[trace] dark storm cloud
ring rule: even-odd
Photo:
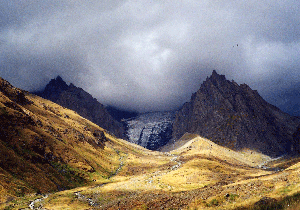
[[[18,87],[32,91],[42,88],[50,79],[60,75],[67,81],[81,87],[89,92],[101,102],[124,108],[142,111],[160,110],[176,108],[189,99],[192,92],[196,91],[201,83],[214,69],[239,83],[247,83],[267,98],[275,95],[300,83],[299,55],[300,47],[300,36],[299,1],[216,1],[74,1],[20,1],[20,0],[0,2],[0,75]]]

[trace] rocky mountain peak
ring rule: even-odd
[[[214,70],[211,76],[205,80],[198,91],[192,95],[191,100],[183,106],[181,110],[177,112],[173,128],[173,139],[178,139],[187,132],[198,134],[211,140],[221,145],[236,149],[246,148],[255,149],[267,154],[274,156],[290,152],[291,148],[292,135],[300,122],[299,118],[292,117],[281,111],[276,107],[268,103],[259,95],[257,91],[251,89],[248,85],[244,84],[239,85],[233,81],[228,81],[224,75],[220,75]]]
[[[43,92],[44,97],[51,100],[56,100],[60,97],[59,96],[63,91],[68,90],[69,87],[65,81],[59,76],[58,75],[55,79],[51,79],[49,83],[46,86]]]
[[[213,70],[212,75],[207,79],[210,80],[214,85],[218,86],[218,85],[223,83],[220,83],[226,81],[226,79],[225,75],[221,75],[216,72],[216,70]]]
[[[205,80],[201,86],[199,91],[202,92],[206,92],[210,94],[212,98],[219,97],[220,97],[220,94],[224,96],[224,97],[228,97],[234,93],[235,92],[239,90],[239,85],[235,82],[233,81],[231,82],[226,79],[225,75],[222,75],[218,74],[215,70],[211,73],[213,74]]]
[[[45,87],[53,87],[63,89],[67,89],[68,87],[67,83],[58,75],[55,79],[51,79],[47,86]]]
[[[44,91],[40,92],[36,92],[35,94],[52,101],[60,105],[73,110],[82,116],[93,122],[103,128],[109,131],[118,137],[122,138],[126,137],[124,135],[125,129],[123,124],[113,119],[113,118],[108,112],[102,104],[100,103],[87,92],[81,88],[77,87],[73,84],[68,85],[60,76],[55,77],[57,78],[51,80],[45,87]]]

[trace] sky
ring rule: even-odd
[[[204,80],[215,70],[220,74],[225,74],[227,79],[247,84],[270,102],[278,106],[289,103],[300,91],[300,0],[249,0],[245,1],[235,0],[137,0],[80,0],[6,0],[0,2],[0,76],[15,86],[30,91],[41,90],[53,78],[59,75],[66,81],[82,88],[106,105],[112,105],[122,109],[133,110],[141,112],[176,109],[190,99],[192,93],[197,91]]]

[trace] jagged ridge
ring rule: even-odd
[[[94,98],[88,93],[82,89],[72,84],[68,85],[66,83],[59,75],[56,79],[53,79],[48,83],[43,91],[34,93],[44,98],[52,101],[60,105],[73,110],[82,116],[114,134],[115,135],[120,138],[125,138],[124,134],[125,130],[123,124],[114,119],[108,112],[105,107]]]
[[[291,116],[283,112],[276,107],[268,103],[259,95],[257,91],[251,89],[248,85],[244,84],[239,85],[235,82],[226,80],[225,75],[220,75],[214,70],[211,76],[204,81],[199,90],[192,95],[190,102],[185,103],[181,109],[177,113],[173,128],[173,138],[178,139],[186,132],[195,133],[212,140],[218,144],[237,149],[246,148],[256,149],[266,154],[275,156],[290,152],[292,148],[292,136],[299,122],[299,118]]]

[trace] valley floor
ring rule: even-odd
[[[278,209],[298,209],[300,188],[300,159],[296,158],[288,160],[286,158],[274,159],[256,152],[248,150],[236,152],[217,145],[206,139],[194,136],[170,152],[154,152],[139,147],[135,149],[119,151],[119,167],[114,174],[106,179],[94,180],[94,184],[82,187],[50,194],[44,197],[28,196],[14,202],[6,209],[18,209],[22,208],[41,209],[262,209],[262,205],[277,205]]]

